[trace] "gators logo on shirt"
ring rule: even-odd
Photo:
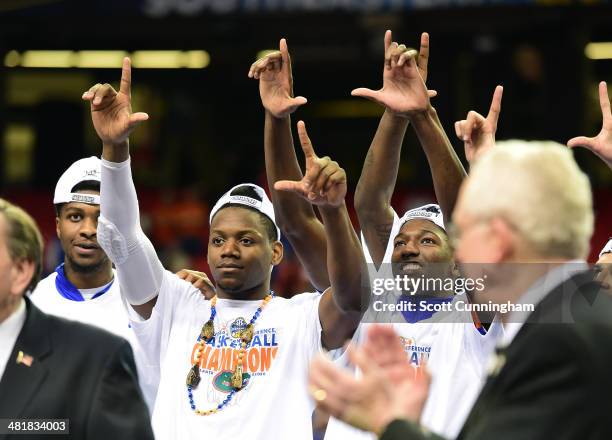
[[[233,371],[222,371],[217,374],[213,379],[213,384],[215,388],[219,391],[226,393],[230,393],[234,389],[231,384],[231,382]],[[242,387],[244,388],[248,383],[251,376],[249,373],[243,373],[243,382]]]

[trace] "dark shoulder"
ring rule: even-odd
[[[602,344],[605,348],[599,350],[601,355],[612,358],[612,295],[595,280],[592,272],[587,271],[573,276],[553,289],[538,305],[535,310],[528,318],[525,328],[516,338],[526,343],[530,346],[547,346],[546,355],[550,356],[553,350],[567,355],[574,356],[576,352],[582,352],[596,350],[595,345]]]
[[[597,370],[599,366],[612,364],[612,296],[609,290],[604,289],[600,283],[594,280],[593,272],[585,272],[571,278],[555,289],[542,301],[529,321],[528,339],[532,346],[548,347],[543,353],[550,358],[555,351],[561,356],[569,357],[578,362],[584,361],[590,366],[584,369],[590,371]]]
[[[605,289],[600,282],[590,278],[586,278],[582,283],[577,284],[574,293],[568,300],[572,315],[576,322],[592,322],[593,324],[610,325],[612,322],[612,293],[609,289]]]
[[[598,325],[610,325],[612,321],[612,293],[595,280],[595,274],[591,271],[586,271],[573,276],[552,290],[537,307],[534,314],[529,318],[529,322],[542,323],[567,324],[574,324],[578,323]]]

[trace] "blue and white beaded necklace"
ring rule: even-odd
[[[187,393],[191,409],[198,415],[211,415],[221,410],[227,406],[234,396],[244,385],[244,370],[245,354],[246,350],[250,344],[254,334],[254,325],[265,307],[274,297],[274,292],[270,291],[255,312],[248,325],[241,331],[240,338],[240,350],[238,354],[236,366],[231,379],[232,390],[225,399],[214,408],[209,410],[199,410],[196,406],[193,395],[193,390],[196,389],[200,381],[199,362],[205,343],[210,341],[215,336],[214,319],[216,316],[216,308],[217,296],[215,295],[211,300],[211,312],[209,320],[203,326],[197,339],[198,347],[195,357],[195,362],[189,371],[186,379]]]

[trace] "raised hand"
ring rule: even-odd
[[[588,149],[599,156],[612,169],[612,116],[606,81],[599,82],[599,98],[603,121],[601,131],[597,136],[589,138],[582,136],[570,139],[567,144],[570,147],[583,147]]]
[[[197,288],[204,297],[209,300],[216,295],[216,290],[213,284],[209,279],[206,273],[187,269],[183,269],[175,274],[180,278],[192,284],[196,288]]]
[[[339,166],[337,162],[333,161],[328,157],[319,158],[315,153],[303,121],[299,121],[297,125],[300,142],[305,156],[306,168],[304,177],[299,181],[279,180],[274,185],[275,189],[281,191],[288,191],[296,193],[315,205],[322,206],[340,206],[344,201],[347,190],[347,184],[345,171]]]
[[[498,85],[494,92],[489,112],[486,118],[474,111],[469,112],[466,119],[455,122],[455,129],[457,137],[464,142],[465,153],[467,161],[471,164],[475,161],[495,145],[495,137],[499,115],[501,110],[501,103],[503,91],[503,87]]]
[[[414,377],[416,369],[407,358],[406,353],[398,335],[391,326],[379,325],[373,325],[368,328],[367,338],[362,347],[368,359],[383,369],[387,377],[393,384],[397,385]]]
[[[360,368],[363,375],[359,378],[335,365],[330,361],[321,356],[312,361],[309,378],[309,389],[319,408],[358,428],[374,432],[380,435],[388,424],[396,418],[404,418],[418,423],[429,391],[430,377],[425,374],[415,378],[413,374],[397,375],[396,379],[392,381],[388,366],[378,365],[378,359],[372,359],[366,349],[349,347],[349,356],[353,364]],[[409,363],[404,352],[400,345],[400,353],[405,367]],[[395,374],[401,371],[396,369]],[[399,338],[394,334],[395,340]]]
[[[278,118],[286,117],[295,111],[299,107],[308,101],[303,96],[293,97],[293,83],[291,61],[286,41],[283,37],[279,44],[279,51],[273,52],[258,60],[252,64],[248,74],[249,78],[259,79],[259,86],[262,103],[265,109],[273,115]]]
[[[148,120],[148,114],[140,112],[132,114],[131,101],[131,64],[130,59],[126,57],[123,61],[120,88],[118,93],[110,84],[96,84],[82,95],[83,100],[90,101],[91,105],[92,120],[96,131],[103,143],[107,145],[118,145],[126,142],[131,132],[142,122]]]
[[[383,74],[383,87],[376,91],[365,88],[358,88],[352,91],[351,95],[367,98],[382,105],[395,114],[407,117],[414,113],[424,111],[429,107],[429,98],[436,95],[436,91],[428,91],[424,82],[427,77],[427,67],[429,55],[429,37],[427,33],[423,33],[421,37],[421,46],[418,55],[418,64],[416,60],[418,53],[414,50],[409,50],[405,45],[392,42],[392,31],[387,30],[384,37],[385,59]]]

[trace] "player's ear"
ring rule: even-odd
[[[282,261],[284,248],[283,249],[283,244],[279,241],[275,241],[272,245],[272,265],[275,266],[279,264]]]

